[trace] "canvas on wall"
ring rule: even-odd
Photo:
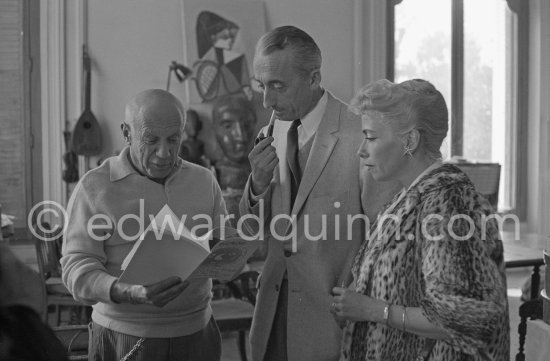
[[[184,62],[193,72],[190,79],[185,82],[187,97],[187,107],[195,112],[201,127],[195,138],[203,144],[204,155],[214,164],[219,164],[230,150],[226,137],[232,138],[234,150],[244,147],[247,153],[253,145],[254,138],[260,129],[269,119],[271,111],[262,107],[262,94],[252,90],[251,79],[253,75],[252,65],[255,46],[260,37],[266,32],[264,2],[247,0],[181,0],[182,10]],[[242,162],[248,164],[245,152],[238,152]],[[213,114],[216,107],[220,107],[220,116],[214,119]],[[249,108],[253,109],[254,116],[245,116]],[[229,157],[237,159],[236,153]],[[231,119],[222,120],[224,116]]]
[[[225,94],[242,94],[250,100],[254,97],[250,83],[252,72],[252,62],[255,44],[261,35],[266,31],[264,11],[264,4],[258,1],[242,0],[182,0],[184,53],[185,63],[194,70],[191,80],[187,82],[188,104],[208,103]]]

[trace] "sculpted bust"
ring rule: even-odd
[[[252,147],[254,136],[254,129],[256,121],[256,116],[252,103],[242,96],[235,96],[227,95],[219,98],[215,101],[212,113],[212,123],[217,141],[223,152],[223,158],[215,163],[215,167],[218,174],[218,178],[222,190],[227,188],[238,189],[243,189],[250,172],[250,165],[248,159],[248,154]]]
[[[252,103],[243,96],[225,95],[216,99],[212,112],[212,122],[216,139],[223,152],[223,157],[214,164],[216,173],[229,214],[239,215],[238,206],[251,169],[248,159],[248,154],[253,145],[256,116]]]

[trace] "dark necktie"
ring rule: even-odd
[[[287,162],[290,170],[291,176],[291,209],[294,203],[301,179],[301,171],[299,166],[298,155],[298,132],[297,128],[301,123],[299,119],[293,121],[288,131],[287,136]]]

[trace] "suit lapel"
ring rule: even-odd
[[[327,163],[339,138],[337,134],[339,128],[340,116],[340,110],[341,106],[329,93],[327,105],[323,118],[316,133],[312,146],[296,197],[292,211],[293,214],[298,214]]]

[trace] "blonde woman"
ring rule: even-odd
[[[509,360],[509,320],[507,308],[505,269],[502,244],[495,219],[486,219],[493,211],[488,203],[476,190],[466,175],[452,165],[442,163],[439,150],[448,130],[447,108],[441,93],[427,81],[416,79],[397,84],[384,80],[376,81],[362,88],[351,103],[354,110],[361,115],[364,140],[358,152],[364,165],[377,181],[399,181],[403,188],[381,214],[357,255],[352,270],[355,282],[348,288],[334,288],[332,311],[338,322],[348,321],[344,331],[341,360],[441,360]]]

